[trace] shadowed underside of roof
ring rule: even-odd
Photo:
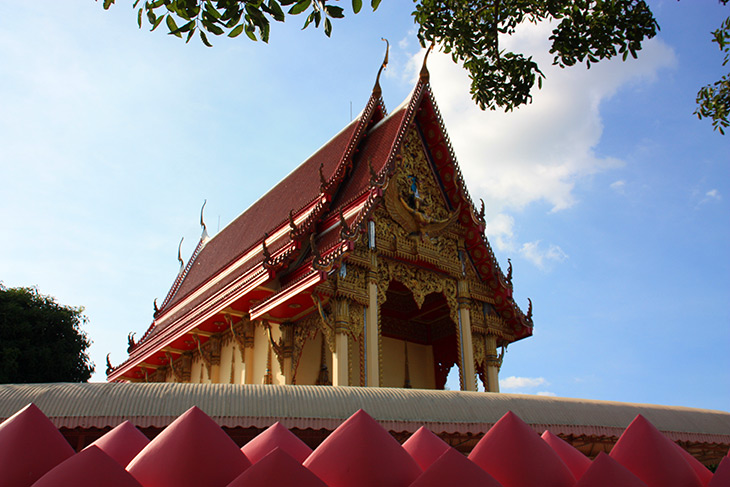
[[[673,440],[730,445],[730,412],[655,405],[509,394],[381,388],[158,383],[141,384],[125,383],[101,383],[79,384],[62,383],[54,384],[0,385],[0,422],[30,403],[34,403],[59,427],[105,428],[129,419],[139,427],[164,427],[192,406],[197,405],[223,427],[266,427],[278,421],[288,428],[334,429],[357,410],[364,409],[390,431],[414,432],[422,425],[437,433],[481,434],[485,432],[508,411],[512,411],[539,432],[549,428],[553,433],[568,435],[619,436],[637,414],[641,414]]]

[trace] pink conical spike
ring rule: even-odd
[[[145,487],[224,487],[251,464],[235,443],[213,420],[197,407],[193,407],[179,417],[145,447],[127,466],[127,470]]]
[[[331,487],[406,487],[422,473],[417,464],[393,437],[363,410],[359,410],[332,432],[303,464]]]
[[[74,455],[74,450],[57,429],[35,404],[30,404],[0,424],[0,480],[3,486],[22,487],[28,487],[54,467]]]
[[[420,427],[402,446],[418,464],[420,468],[424,471],[443,454],[450,449],[450,446],[425,427]]]
[[[258,435],[241,448],[246,457],[254,464],[276,448],[280,448],[295,460],[301,463],[313,452],[309,447],[286,428],[278,422],[277,422]]]
[[[495,424],[479,442],[468,457],[471,460],[490,474],[505,487],[571,487],[576,483],[573,475],[557,454],[535,431],[512,412],[508,412]]]
[[[628,469],[643,481],[650,487],[702,487],[702,483],[692,468],[677,449],[674,443],[665,436],[642,416],[638,415],[626,429],[611,451],[610,456]]]

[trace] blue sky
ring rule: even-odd
[[[421,61],[408,1],[386,0],[376,13],[365,12],[336,23],[332,40],[315,30],[300,31],[301,18],[274,27],[270,44],[216,38],[211,50],[196,40],[187,45],[162,33],[138,29],[131,2],[120,1],[109,12],[90,0],[38,2],[0,2],[0,219],[0,280],[8,287],[36,285],[65,304],[85,307],[97,371],[92,380],[103,380],[106,353],[117,364],[126,358],[126,333],[142,334],[151,322],[154,298],[163,299],[177,272],[177,244],[183,236],[183,258],[189,257],[200,234],[198,215],[204,199],[209,233],[223,227],[342,128],[364,106],[383,55],[382,36],[391,40],[391,61],[382,83],[386,107],[395,108],[413,88],[414,69]],[[487,201],[488,236],[503,267],[513,261],[516,298],[524,310],[529,296],[534,304],[535,335],[509,347],[500,376],[503,391],[730,410],[730,141],[692,115],[696,90],[722,76],[721,54],[709,35],[730,12],[712,0],[650,1],[662,29],[657,39],[647,44],[637,61],[602,63],[591,68],[555,69],[545,53],[549,26],[528,26],[503,42],[535,54],[548,78],[532,105],[509,114],[479,111],[469,100],[463,72],[441,55],[429,59],[434,92],[472,196]]]

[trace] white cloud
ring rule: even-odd
[[[486,230],[487,236],[492,244],[500,251],[513,251],[515,247],[514,240],[514,218],[511,216],[503,213],[499,213],[493,217],[488,219]]]
[[[549,245],[546,249],[541,247],[541,240],[537,241],[529,242],[523,244],[520,250],[520,254],[539,268],[543,270],[547,268],[548,263],[557,263],[565,261],[569,256],[558,246],[553,244]]]
[[[547,203],[553,212],[568,208],[576,203],[574,188],[581,178],[620,166],[623,162],[612,157],[595,154],[594,148],[600,140],[603,128],[600,112],[600,103],[610,97],[621,87],[638,80],[654,80],[658,70],[676,64],[674,52],[659,40],[646,43],[640,59],[623,62],[616,60],[599,63],[589,70],[581,66],[563,69],[551,65],[548,39],[551,28],[548,24],[522,26],[514,35],[504,39],[503,47],[533,55],[547,76],[542,89],[534,92],[533,103],[507,114],[497,111],[481,111],[470,98],[468,74],[461,67],[454,64],[449,56],[434,51],[428,61],[434,91],[459,162],[474,196],[483,197],[492,215],[507,209],[517,210],[537,201]],[[415,77],[423,58],[422,51],[411,59],[410,68]]]
[[[717,189],[713,189],[711,190],[706,192],[705,196],[705,200],[709,201],[710,200],[714,200],[718,201],[722,199],[721,195]]]
[[[620,193],[623,193],[626,183],[624,180],[618,180],[610,184],[610,188]]]
[[[513,390],[517,389],[532,388],[538,387],[542,385],[548,385],[548,382],[542,377],[531,378],[529,377],[521,377],[511,376],[499,381],[500,385],[500,389],[509,389]]]

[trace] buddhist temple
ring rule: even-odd
[[[208,237],[201,209],[202,235],[190,259],[184,263],[160,307],[155,301],[154,321],[136,343],[130,335],[127,361],[115,366],[108,362],[107,376],[109,381],[352,386],[444,389],[449,370],[458,367],[460,390],[476,391],[479,379],[486,391],[499,392],[498,375],[505,347],[532,334],[532,304],[525,314],[513,300],[511,263],[506,273],[500,267],[485,235],[484,204],[478,210],[467,190],[433,94],[425,61],[415,88],[402,104],[389,114],[383,103],[379,81],[386,57],[364,110],[348,125],[213,238]]]
[[[361,114],[217,235],[209,238],[201,209],[202,236],[187,264],[178,254],[181,269],[160,306],[155,301],[153,322],[137,342],[130,333],[127,360],[114,367],[107,356],[107,383],[0,384],[0,478],[10,487],[82,486],[169,487],[307,486],[320,487],[422,486],[561,487],[714,487],[730,485],[730,416],[728,412],[668,406],[499,393],[498,374],[507,345],[532,335],[532,304],[524,314],[513,299],[511,266],[503,273],[485,235],[484,205],[477,209],[466,188],[433,95],[425,62],[415,89],[391,114],[385,109],[378,80]],[[449,370],[458,370],[460,391],[445,390]]]

